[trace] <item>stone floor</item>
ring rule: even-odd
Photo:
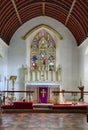
[[[60,113],[4,113],[0,114],[0,130],[88,130],[88,124],[86,114],[72,113],[62,113],[64,114]]]

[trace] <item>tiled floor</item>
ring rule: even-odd
[[[60,114],[62,113],[53,113],[55,114],[51,113],[2,113],[0,116],[0,130],[88,130],[88,125],[86,117],[86,114],[81,114],[77,113],[71,114],[73,113],[67,114],[69,113]]]

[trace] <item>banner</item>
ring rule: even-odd
[[[47,103],[48,101],[48,87],[39,87],[39,102],[42,103]]]

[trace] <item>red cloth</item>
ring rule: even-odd
[[[33,109],[33,103],[31,102],[15,102],[12,104],[8,104],[2,105],[2,108],[5,109]]]
[[[64,105],[60,104],[54,104],[56,105],[52,105],[52,109],[60,109],[58,108],[62,109],[66,108],[66,109],[70,108],[71,109],[75,108],[76,109],[87,109],[88,105],[73,105],[69,104],[68,106],[68,104]]]
[[[87,115],[87,123],[88,121],[88,113]]]

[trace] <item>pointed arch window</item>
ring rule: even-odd
[[[55,70],[56,66],[56,46],[55,42],[50,34],[45,29],[41,29],[35,36],[31,44],[30,58],[30,62],[31,70],[37,70],[35,69],[42,70],[48,70],[50,71]]]

